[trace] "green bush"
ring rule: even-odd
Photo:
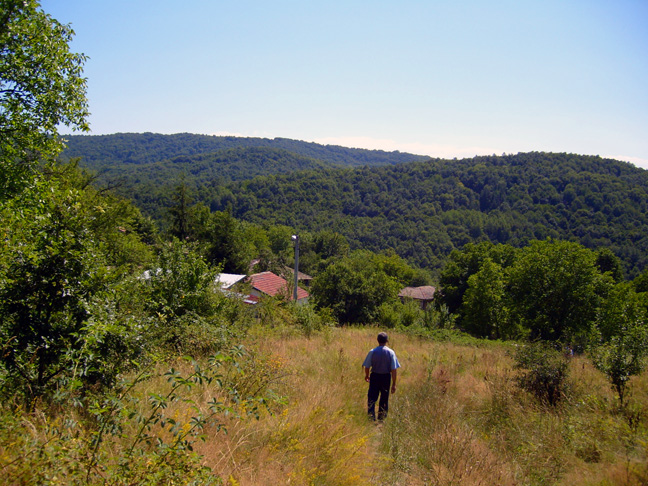
[[[648,298],[645,294],[636,292],[631,284],[623,283],[616,285],[599,311],[599,316],[594,330],[591,335],[590,353],[595,367],[606,375],[618,396],[622,408],[630,378],[641,373],[646,367],[646,358],[648,354]]]
[[[446,330],[454,329],[457,316],[456,314],[452,314],[446,304],[429,306],[425,311],[423,318],[424,326],[429,329],[448,329]]]
[[[3,386],[21,394],[29,401],[48,394],[55,388],[56,380],[71,372],[70,350],[77,351],[80,343],[78,337],[91,315],[91,301],[97,297],[104,298],[115,279],[115,273],[105,262],[104,245],[87,229],[92,216],[83,203],[83,195],[75,189],[61,189],[55,183],[31,188],[27,203],[16,199],[4,207],[0,213],[6,234],[0,243],[0,343],[7,346],[0,356],[0,363],[6,374]]]
[[[532,394],[543,403],[553,406],[557,405],[564,396],[567,390],[568,362],[564,355],[544,342],[535,342],[519,346],[514,355],[516,369],[520,370],[517,380],[518,386]]]
[[[299,326],[307,337],[311,336],[313,332],[320,331],[334,322],[334,320],[330,314],[330,312],[324,311],[317,312],[313,306],[308,304],[304,305],[298,305],[293,305],[293,311],[297,325]]]
[[[222,484],[222,479],[211,469],[203,465],[203,457],[194,451],[194,445],[224,430],[225,416],[258,418],[266,382],[256,383],[253,392],[238,385],[255,360],[239,345],[224,353],[219,353],[199,362],[187,358],[163,373],[156,367],[143,368],[138,374],[122,379],[109,392],[84,397],[74,389],[65,390],[68,406],[54,414],[46,410],[29,411],[0,404],[0,443],[13,445],[3,450],[2,459],[3,481],[12,484],[156,485],[161,484],[205,485]]]
[[[216,349],[220,349],[229,342],[231,336],[235,334],[241,321],[245,321],[247,316],[238,300],[227,298],[215,288],[214,282],[218,269],[211,269],[199,254],[195,245],[189,244],[175,240],[162,246],[155,268],[146,273],[139,281],[143,311],[152,322],[147,333],[153,343],[180,353],[190,353],[196,355],[204,355]]]
[[[398,327],[401,321],[400,311],[401,303],[382,303],[376,311],[376,320],[377,324],[384,328],[390,329]]]

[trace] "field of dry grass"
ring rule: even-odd
[[[556,408],[543,405],[516,386],[511,343],[455,344],[393,332],[389,342],[401,361],[397,393],[391,397],[389,418],[381,425],[369,421],[365,413],[367,386],[361,366],[367,351],[376,345],[377,328],[329,328],[306,337],[295,327],[253,327],[244,343],[248,353],[233,361],[223,360],[215,370],[219,380],[178,390],[177,397],[168,390],[174,382],[166,371],[171,365],[181,377],[191,376],[195,365],[182,359],[166,360],[155,373],[127,396],[117,396],[106,411],[94,410],[94,417],[113,417],[121,424],[114,434],[106,432],[100,444],[95,441],[96,429],[84,429],[83,420],[74,409],[14,415],[6,407],[0,417],[0,484],[219,484],[248,486],[277,485],[438,485],[485,486],[494,485],[635,486],[648,484],[648,374],[633,378],[627,406],[621,410],[606,379],[582,355],[570,359],[567,395]],[[192,438],[196,415],[210,415],[209,402],[212,398],[223,405],[205,430],[205,442]],[[167,396],[167,403],[157,408],[155,397]],[[264,396],[265,404],[246,398]]]
[[[397,485],[631,485],[648,484],[648,383],[645,375],[635,379],[629,409],[620,413],[608,384],[584,357],[573,358],[570,365],[569,394],[560,407],[551,410],[514,386],[512,361],[504,345],[465,346],[392,333],[389,340],[401,363],[397,393],[390,399],[390,415],[383,425],[370,424],[365,415],[366,390],[361,364],[368,350],[375,345],[376,329],[331,329],[308,338],[297,334],[261,331],[252,334],[247,345],[256,357],[258,372],[268,382],[276,398],[257,420],[229,420],[227,435],[216,434],[199,447],[205,463],[232,485],[343,485],[366,484]]]

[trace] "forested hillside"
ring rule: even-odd
[[[230,182],[251,179],[257,176],[289,173],[301,170],[329,168],[329,164],[281,149],[261,147],[243,147],[229,149],[213,153],[186,156],[182,155],[171,159],[151,163],[106,165],[97,169],[97,184],[110,187],[118,194],[133,199],[152,216],[159,220],[164,219],[173,188],[182,182],[195,189],[205,187],[203,191],[209,193],[216,187]]]
[[[379,251],[390,248],[416,266],[439,270],[451,251],[467,243],[484,240],[522,246],[533,240],[549,238],[574,240],[590,248],[609,247],[623,262],[627,278],[635,277],[648,263],[648,172],[629,164],[599,157],[568,154],[532,153],[453,160],[434,159],[405,163],[419,157],[408,154],[346,149],[282,139],[263,139],[190,135],[118,134],[98,137],[71,136],[65,157],[80,156],[82,165],[99,172],[101,183],[116,186],[115,191],[134,200],[139,207],[166,227],[174,189],[180,184],[185,184],[193,201],[203,203],[213,211],[229,210],[237,218],[261,224],[281,224],[308,231],[334,230],[347,237],[352,247]]]
[[[189,156],[214,153],[232,149],[257,148],[268,148],[288,151],[298,156],[319,160],[328,164],[347,166],[371,166],[388,165],[426,159],[426,157],[398,152],[386,152],[377,150],[355,149],[338,146],[324,145],[282,138],[269,139],[263,138],[201,135],[187,133],[167,135],[148,133],[120,133],[108,135],[91,136],[83,135],[65,136],[67,148],[64,153],[65,158],[82,157],[84,165],[95,170],[104,170],[116,167],[120,168],[125,164],[155,163],[181,156]]]
[[[596,157],[565,154],[528,153],[515,155],[482,157],[457,161],[437,160],[387,167],[303,172],[265,177],[217,188],[210,194],[202,188],[199,192],[199,199],[208,203],[213,211],[230,208],[236,217],[259,223],[272,222],[309,230],[332,229],[346,236],[354,248],[361,247],[375,251],[390,248],[411,262],[423,267],[439,268],[452,250],[472,241],[487,240],[521,246],[535,239],[555,238],[577,241],[589,248],[608,247],[623,260],[627,276],[636,276],[648,263],[648,172],[625,163]]]

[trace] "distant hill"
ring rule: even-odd
[[[375,251],[391,248],[411,262],[432,269],[440,268],[451,251],[469,242],[484,240],[521,246],[534,239],[556,238],[577,241],[590,248],[607,247],[623,260],[627,276],[636,276],[648,263],[648,172],[627,163],[597,157],[568,154],[528,153],[515,155],[483,157],[454,161],[439,159],[387,167],[302,172],[260,178],[217,188],[206,201],[214,211],[232,207],[235,217],[259,223],[268,222],[284,224],[303,230],[331,229],[345,235],[355,248],[367,248]]]
[[[590,248],[609,247],[623,262],[627,277],[634,277],[648,265],[648,171],[623,162],[591,156],[537,152],[456,160],[426,159],[415,155],[330,147],[284,139],[264,139],[192,135],[119,134],[106,136],[72,136],[66,157],[82,156],[83,165],[103,173],[103,183],[120,181],[117,191],[133,199],[145,212],[164,224],[173,188],[182,178],[196,201],[204,203],[213,211],[229,209],[238,218],[262,224],[284,224],[301,231],[334,230],[346,236],[353,247],[378,251],[391,248],[412,263],[433,270],[440,269],[450,252],[468,242],[484,240],[521,246],[534,239],[556,238],[577,241]]]
[[[127,196],[141,192],[142,184],[152,187],[151,191],[167,190],[184,180],[192,189],[206,184],[212,187],[230,182],[251,179],[257,176],[287,173],[301,170],[331,168],[330,164],[280,149],[259,147],[245,147],[222,150],[218,152],[193,155],[182,155],[169,159],[156,162],[128,163],[96,163],[89,167],[100,174],[100,183],[117,186],[115,191]],[[90,165],[82,160],[81,165],[85,167]]]
[[[187,133],[168,135],[149,133],[120,133],[116,134],[91,136],[85,135],[66,135],[67,148],[63,154],[65,158],[82,157],[84,166],[100,172],[116,165],[156,163],[181,156],[185,157],[220,152],[231,149],[264,148],[283,150],[305,158],[315,159],[330,165],[349,166],[373,166],[390,165],[427,159],[427,157],[398,152],[388,152],[376,150],[356,149],[330,145],[325,145],[282,138],[271,139],[246,137],[229,137],[191,134]]]

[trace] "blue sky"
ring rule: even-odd
[[[72,48],[91,57],[86,64],[92,133],[140,132],[220,134],[287,138],[356,147],[396,150],[440,157],[454,157],[534,151],[568,152],[619,158],[648,169],[648,0],[436,1],[332,0],[328,1],[192,0],[43,0],[43,9],[62,23],[71,24],[76,33]]]

